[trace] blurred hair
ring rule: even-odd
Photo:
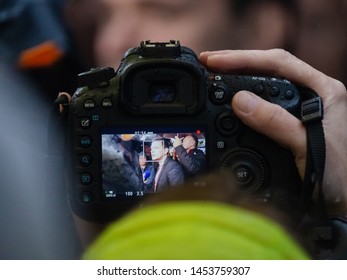
[[[297,230],[298,226],[289,213],[284,212],[273,205],[261,202],[259,200],[254,194],[246,193],[239,187],[235,184],[231,173],[227,171],[215,171],[201,177],[201,181],[196,179],[188,180],[182,185],[172,189],[165,191],[142,202],[141,205],[149,205],[159,203],[177,201],[212,201],[231,205],[235,205],[263,215],[273,220],[284,227],[287,231],[291,233],[296,241],[310,253],[309,245]]]
[[[142,209],[138,208],[111,224],[83,254],[83,259],[182,259],[306,259],[311,258],[309,251],[290,225],[285,215],[274,208],[256,203],[253,196],[244,194],[232,182],[228,173],[217,172],[201,178],[201,182],[197,184],[192,181],[188,181],[181,186],[171,190],[167,190],[144,202]]]
[[[195,149],[198,145],[198,137],[196,135],[192,134],[188,135],[191,136],[193,139],[195,143]]]
[[[239,16],[243,16],[247,11],[247,10],[251,5],[258,4],[265,4],[272,3],[270,4],[278,3],[279,5],[283,5],[286,9],[287,8],[291,10],[295,10],[294,9],[296,5],[296,0],[235,0],[231,1],[227,0],[230,4],[230,8],[231,8],[233,14],[235,14]]]

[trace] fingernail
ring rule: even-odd
[[[247,114],[251,113],[254,111],[258,104],[258,100],[256,96],[255,96],[251,93],[243,91],[243,92],[238,93],[234,98],[235,98],[234,103],[234,107],[236,104],[236,108],[240,111]]]

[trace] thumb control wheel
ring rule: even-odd
[[[266,165],[262,159],[260,155],[253,151],[245,149],[240,149],[229,153],[224,157],[221,164],[221,168],[231,172],[236,184],[241,187],[242,191],[254,193],[264,188],[265,182],[268,177]]]

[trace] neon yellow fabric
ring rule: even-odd
[[[309,259],[304,251],[281,226],[267,218],[250,211],[233,206],[214,202],[203,202],[174,202],[157,204],[140,209],[117,221],[110,225],[88,249],[83,256],[84,259],[100,259],[147,260],[155,259],[160,260],[226,260],[230,259],[245,260],[282,260],[293,259],[298,260]]]

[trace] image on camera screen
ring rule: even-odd
[[[155,193],[182,183],[187,179],[197,174],[205,168],[206,156],[206,133],[204,129],[195,127],[163,128],[130,129],[123,127],[104,128],[101,132],[101,153],[102,157],[101,174],[102,197],[105,199],[113,199],[129,197],[138,197],[146,194]],[[193,168],[189,167],[190,157],[194,157],[195,167]]]

